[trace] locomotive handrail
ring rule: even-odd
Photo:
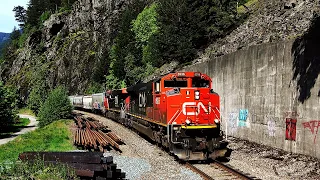
[[[175,120],[181,113],[182,111],[179,109],[177,111],[172,118],[168,124],[167,129],[167,138],[169,143],[171,139],[171,143],[176,144],[181,144],[181,142],[175,142],[173,139],[173,134],[172,136],[173,132],[173,124],[172,124]],[[170,125],[171,127],[171,137],[170,134]],[[176,114],[179,112],[179,113],[177,116]],[[180,110],[180,112],[178,111]],[[169,138],[170,137],[172,138]]]

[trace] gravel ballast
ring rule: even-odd
[[[122,153],[112,150],[105,153],[105,156],[112,155],[117,166],[122,171],[126,173],[126,178],[131,180],[136,179],[158,179],[195,180],[199,180],[203,179],[200,176],[176,161],[174,157],[169,155],[169,154],[157,146],[152,144],[142,137],[135,132],[126,128],[120,124],[104,117],[97,115],[80,111],[74,111],[79,112],[98,120],[108,127],[113,132],[120,136],[125,143],[125,145],[119,145]]]
[[[120,146],[122,153],[112,150],[104,154],[107,156],[111,154],[114,158],[114,161],[117,165],[117,167],[122,169],[122,171],[126,173],[126,179],[173,179],[198,180],[202,179],[200,176],[176,161],[176,159],[158,146],[149,142],[135,132],[126,128],[118,123],[101,116],[93,114],[81,112],[90,116],[102,122],[110,128],[114,132],[123,139],[126,144]],[[228,137],[229,147],[233,150],[231,154],[230,161],[226,163],[235,169],[236,169],[260,179],[320,179],[320,162],[318,159],[302,155],[289,153],[282,150],[269,147],[231,137]],[[218,173],[208,164],[193,164],[199,169],[213,177]]]
[[[230,161],[225,163],[232,167],[234,169],[238,170],[243,173],[249,174],[253,177],[260,179],[268,180],[299,179],[308,179],[312,180],[316,179],[320,179],[320,162],[318,159],[298,154],[292,154],[279,149],[277,149],[255,143],[250,142],[231,137],[228,137],[229,147],[233,150],[231,154]],[[197,164],[196,167],[212,177],[215,177],[216,170],[213,170],[211,166],[207,164]],[[217,177],[216,179],[221,179]]]

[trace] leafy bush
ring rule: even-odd
[[[14,121],[16,117],[14,114],[14,110],[16,106],[17,102],[17,98],[16,93],[15,91],[7,87],[3,86],[3,84],[0,80],[0,129],[1,129],[5,128],[14,123]]]
[[[28,108],[29,108],[33,111],[35,115],[38,115],[40,108],[44,102],[45,99],[47,95],[47,93],[46,89],[42,86],[34,86],[31,92],[30,93],[27,103],[28,103]]]
[[[72,106],[68,97],[65,89],[61,87],[57,87],[57,88],[51,91],[43,105],[41,107],[39,113],[39,126],[42,127],[55,121],[60,119],[64,119],[70,117],[72,110]]]

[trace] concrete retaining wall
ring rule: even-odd
[[[320,79],[318,75],[320,72],[319,60],[320,54],[320,46],[318,42],[312,41],[307,42],[308,37],[306,36],[299,40],[284,42],[273,44],[264,44],[250,47],[222,57],[214,58],[207,62],[193,65],[185,68],[184,70],[197,71],[210,75],[213,80],[213,89],[220,94],[221,100],[222,122],[224,131],[229,135],[255,142],[279,148],[292,152],[306,154],[320,158],[320,137],[317,137],[318,131],[320,124]]]

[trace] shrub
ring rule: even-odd
[[[68,97],[65,89],[61,87],[57,87],[57,88],[51,91],[43,105],[41,107],[39,113],[39,126],[42,127],[49,124],[54,121],[61,119],[64,119],[70,117],[72,110],[72,106]]]
[[[14,123],[15,118],[14,111],[17,101],[16,92],[11,89],[7,87],[6,88],[0,80],[0,129],[2,129]]]
[[[40,108],[43,103],[44,100],[47,95],[47,93],[45,89],[40,86],[34,86],[31,92],[30,93],[27,103],[28,103],[28,108],[29,108],[36,114],[34,115],[38,115],[39,111]]]

